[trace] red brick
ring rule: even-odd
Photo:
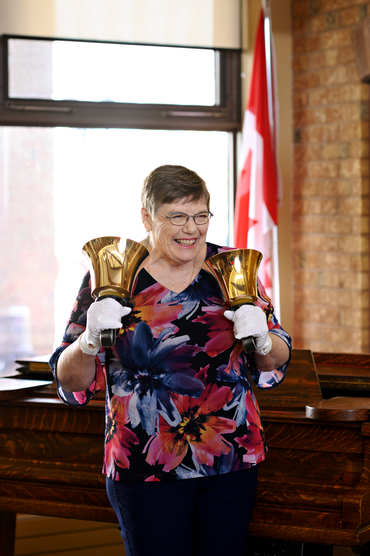
[[[321,288],[339,288],[340,286],[340,278],[338,274],[339,273],[334,273],[330,271],[325,271],[321,270],[319,273],[319,278],[318,283]]]
[[[368,201],[360,197],[350,197],[348,198],[341,198],[339,201],[339,213],[346,215],[353,215],[360,216],[358,215],[368,214]]]
[[[368,159],[370,150],[369,140],[364,140],[362,141],[354,141],[350,143],[349,144],[350,148],[349,151],[348,156],[352,158],[357,158],[359,159],[364,158]]]
[[[292,3],[292,14],[294,18],[297,16],[305,16],[310,14],[311,12],[311,4],[310,0],[293,0]]]
[[[293,45],[294,122],[293,223],[294,299],[297,317],[294,326],[294,342],[312,349],[316,346],[325,351],[370,350],[369,311],[370,299],[370,252],[369,237],[370,233],[369,124],[369,84],[360,83],[351,38],[353,25],[365,16],[370,3],[362,0],[319,0],[315,2],[292,2],[292,25],[295,34]],[[358,322],[347,324],[346,316],[356,310]]]
[[[293,51],[293,55],[300,54],[306,52],[311,52],[320,48],[320,36],[315,36],[309,35],[311,36],[306,36],[299,38],[293,38],[293,45],[292,43]]]
[[[362,177],[358,178],[352,178],[351,181],[351,191],[352,195],[369,195],[370,193],[370,186],[369,179],[366,177]]]
[[[348,159],[340,162],[339,171],[339,176],[344,178],[347,177],[357,177],[363,175],[361,165],[361,161],[359,160],[352,159]]]
[[[324,161],[322,162],[313,162],[308,164],[307,175],[311,178],[335,178],[339,176],[339,162],[332,162]]]
[[[350,83],[353,77],[353,74],[351,66],[341,65],[328,68],[325,68],[320,71],[320,85],[324,86],[328,86],[337,84],[341,84]]]
[[[294,215],[293,217],[294,229],[296,233],[300,232],[309,233],[307,232],[314,233],[322,233],[324,230],[326,234],[327,233],[325,230],[325,218],[315,216],[307,215],[299,216],[301,215]],[[352,227],[349,229],[352,230]]]
[[[339,307],[350,308],[352,307],[352,295],[343,295],[341,290],[326,289],[324,288],[319,290],[319,297],[318,297],[320,305],[330,305]]]
[[[364,216],[362,215],[359,217],[353,217],[352,220],[352,227],[353,233],[358,234],[368,234],[370,231],[370,221],[368,216]]]
[[[320,111],[325,122],[334,122],[348,121],[356,119],[356,114],[353,114],[352,104],[338,104],[338,105],[321,109]]]
[[[353,308],[349,309],[341,309],[339,314],[340,316],[340,325],[349,327],[351,323],[356,322],[358,326],[356,327],[368,328],[369,318],[368,311],[355,310]]]
[[[360,21],[360,12],[358,7],[354,7],[340,11],[340,26],[344,26],[342,27],[354,25]]]
[[[351,33],[350,29],[340,29],[336,30],[330,31],[320,34],[320,49],[327,49],[335,47],[341,47],[351,45]]]
[[[299,90],[317,87],[320,85],[320,77],[318,72],[310,71],[312,72],[297,73],[293,75],[293,91]]]
[[[353,219],[347,216],[343,216],[333,217],[328,216],[322,219],[322,229],[324,233],[333,234],[331,233],[349,234],[354,232],[353,227]]]
[[[298,127],[307,126],[315,123],[315,114],[314,110],[305,108],[301,108],[303,109],[296,110],[294,111],[293,116],[293,122],[295,127]]]
[[[294,180],[297,179],[301,179],[299,180],[306,178],[308,175],[308,167],[306,163],[296,163],[294,166],[293,170],[293,174]]]
[[[368,238],[361,235],[356,235],[352,234],[350,235],[346,235],[340,239],[341,246],[342,252],[353,253],[359,253],[366,254],[368,250]]]
[[[369,292],[364,292],[364,290],[360,296],[357,292],[345,292],[343,291],[342,295],[346,297],[346,298],[350,300],[350,304],[349,306],[353,307],[355,309],[367,309],[367,311],[370,307],[370,299]]]
[[[351,144],[347,142],[343,142],[339,143],[324,144],[321,148],[321,156],[323,160],[333,159],[346,158],[349,156],[349,152]]]
[[[322,255],[321,262],[321,268],[333,271],[339,271],[339,270],[343,271],[348,270],[348,271],[352,270],[353,255],[340,252],[342,253],[326,253]]]
[[[338,102],[353,102],[357,103],[363,101],[367,101],[369,96],[368,85],[364,88],[364,84],[358,83],[352,83],[343,85],[338,88],[338,93],[339,95]]]
[[[328,307],[330,308],[318,306],[315,311],[311,311],[310,318],[311,322],[316,322],[322,324],[340,324],[340,312],[338,308],[334,307]]]
[[[294,19],[292,23],[292,35],[294,36],[298,35],[299,36],[306,34],[308,32],[309,24],[308,20],[301,18],[303,19]]]
[[[293,239],[293,248],[298,251],[319,251],[324,252],[339,251],[340,243],[340,238],[335,236],[331,236],[320,234],[308,234],[297,236],[297,234],[294,234]]]
[[[296,288],[299,292],[298,287],[301,286],[314,285],[319,283],[318,278],[318,272],[305,269],[296,268],[293,273],[294,277],[295,290]]]
[[[347,122],[339,123],[339,136],[341,140],[352,140],[357,139],[368,138],[368,125],[360,121],[354,122]]]
[[[337,201],[335,198],[307,197],[301,197],[300,199],[296,199],[293,204],[294,208],[294,214],[303,214],[322,215],[331,214],[329,215],[337,214],[338,211],[337,206]]]
[[[338,283],[340,288],[342,289],[358,291],[360,293],[364,288],[368,290],[368,273],[352,272],[339,272],[338,275],[339,280]]]
[[[309,97],[309,104],[310,106],[330,104],[336,104],[340,102],[341,98],[341,93],[339,87],[331,87],[329,88],[320,88],[313,90],[308,93]]]
[[[294,145],[294,156],[293,158],[295,162],[318,160],[320,159],[320,146],[316,145]]]
[[[369,257],[365,254],[355,254],[353,255],[352,256],[352,270],[356,272],[369,272]]]
[[[308,105],[308,93],[306,92],[301,92],[293,94],[293,108],[295,109],[299,109],[306,108]]]
[[[334,10],[339,10],[348,7],[352,5],[352,0],[321,0],[320,5],[320,12],[330,12]]]
[[[327,62],[326,56],[324,51],[316,51],[306,54],[307,68],[305,69],[309,69],[313,70],[317,69],[322,68],[328,65]]]
[[[293,70],[295,72],[300,72],[308,70],[310,66],[309,65],[309,60],[307,54],[300,54],[302,55],[298,55],[294,56],[292,64]]]
[[[339,13],[331,13],[329,14],[322,14],[312,17],[311,22],[310,29],[311,33],[316,33],[325,31],[329,29],[337,28],[339,23]]]
[[[340,139],[340,128],[338,122],[332,123],[312,126],[302,130],[301,133],[302,141],[307,142],[329,142],[336,141]]]
[[[338,63],[341,64],[355,63],[355,56],[354,51],[351,44],[347,46],[342,48],[339,48],[339,52]]]
[[[321,184],[320,180],[295,180],[293,183],[293,195],[295,196],[300,195],[305,196],[318,195],[321,189]]]

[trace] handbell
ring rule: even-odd
[[[220,288],[222,297],[224,304],[235,310],[243,304],[254,304],[258,298],[257,281],[258,268],[262,260],[263,256],[259,251],[251,249],[233,249],[215,255],[206,260],[206,264],[215,278]],[[255,351],[256,348],[253,336],[242,339],[244,349],[247,353]]]
[[[104,236],[90,240],[81,248],[90,261],[92,267],[91,276],[91,280],[92,296],[98,301],[107,296],[116,298],[121,304],[126,306],[131,297],[134,280],[137,271],[140,265],[149,253],[143,245],[132,240],[113,236]],[[116,330],[103,330],[101,333],[101,341],[103,346],[109,347],[115,345],[116,334]]]

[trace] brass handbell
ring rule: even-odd
[[[136,273],[143,260],[147,257],[149,253],[143,245],[132,240],[113,236],[104,236],[90,240],[81,248],[90,261],[92,267],[91,278],[92,296],[99,301],[101,299],[108,296],[116,298],[123,305],[127,305],[131,297],[133,284]],[[102,330],[101,335],[102,345],[107,347],[115,345],[116,334],[116,330]]]
[[[258,298],[257,285],[257,279],[258,269],[263,257],[259,251],[251,249],[233,249],[215,255],[206,260],[206,264],[215,278],[220,287],[223,300],[226,305],[235,310],[243,304],[254,304]],[[256,348],[253,336],[242,339],[245,352],[253,352]]]

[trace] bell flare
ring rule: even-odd
[[[82,248],[83,252],[90,262],[91,266],[91,281],[92,297],[97,298],[105,296],[116,296],[123,299],[132,295],[132,288],[137,271],[142,263],[149,254],[148,250],[141,244],[130,239],[126,239],[115,236],[103,236],[88,241]]]
[[[257,301],[258,296],[257,281],[258,269],[263,257],[259,251],[252,249],[232,249],[215,255],[207,259],[205,263],[216,280],[220,288],[224,304],[232,308],[246,303],[253,304]]]

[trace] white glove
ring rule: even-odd
[[[271,350],[272,344],[272,340],[268,333],[268,327],[265,313],[263,311],[260,307],[248,304],[244,304],[235,311],[228,310],[223,313],[225,317],[234,322],[234,335],[236,339],[241,339],[253,336],[256,346],[256,354],[265,355]]]
[[[133,310],[129,307],[122,306],[119,302],[112,298],[108,297],[93,303],[89,308],[87,312],[87,321],[86,328],[80,340],[80,347],[88,346],[92,346],[93,350],[97,353],[102,345],[101,342],[100,332],[103,330],[112,329],[120,329],[122,325],[121,322],[121,318],[129,314]],[[87,352],[83,348],[82,351]]]

